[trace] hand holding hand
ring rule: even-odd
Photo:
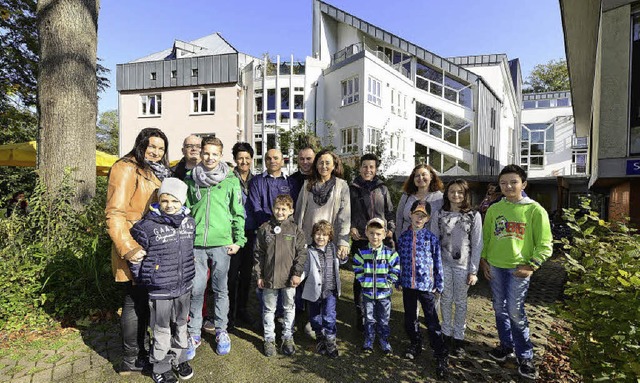
[[[296,287],[300,284],[301,280],[301,277],[295,275],[290,278],[291,287]]]
[[[351,228],[350,233],[351,238],[354,240],[361,240],[362,238],[359,233],[358,229],[354,227],[355,228]]]
[[[470,286],[472,286],[476,284],[478,279],[477,275],[475,274],[469,273],[467,279],[467,284]]]
[[[141,249],[132,256],[128,261],[134,264],[139,264],[143,260],[146,255],[146,251]]]
[[[349,251],[349,247],[347,246],[338,246],[338,252],[337,254],[340,259],[345,259],[347,256],[348,258]]]

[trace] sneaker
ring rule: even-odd
[[[266,340],[264,343],[264,353],[266,357],[271,357],[275,355],[276,355],[276,346],[275,341],[271,340]]]
[[[339,356],[339,352],[337,346],[335,337],[331,337],[326,339],[326,355],[330,357],[331,358],[335,358]]]
[[[449,371],[448,366],[448,359],[445,357],[441,357],[436,360],[436,368],[435,370],[436,378],[440,380],[442,379],[446,379],[447,376]]]
[[[283,340],[282,347],[282,353],[285,355],[290,356],[294,354],[295,354],[296,349],[295,344],[293,338],[288,338]]]
[[[536,378],[536,369],[531,359],[520,359],[518,360],[519,364],[518,371],[519,375],[525,378],[535,380]]]
[[[379,341],[379,345],[381,349],[385,355],[388,355],[392,353],[392,348],[390,344],[387,340],[383,339],[380,339]]]
[[[152,373],[151,377],[155,383],[175,383],[179,381],[177,379],[171,370],[161,374],[153,373]]]
[[[187,360],[191,360],[195,357],[196,353],[196,349],[200,346],[201,342],[201,336],[193,335],[189,337],[188,342],[188,347],[186,352],[186,356]]]
[[[422,350],[422,344],[419,342],[414,342],[416,343],[411,343],[407,348],[405,352],[405,357],[408,359],[412,360],[416,358],[421,354]]]
[[[215,323],[212,321],[208,319],[205,319],[203,323],[202,329],[207,332],[213,334],[214,334],[216,330]]]
[[[140,373],[149,372],[152,370],[152,366],[148,359],[149,358],[144,358],[138,357],[132,362],[128,362],[125,360],[123,360],[118,370],[118,374],[122,376],[127,376],[136,373]]]
[[[497,361],[503,362],[504,361],[508,358],[514,358],[515,356],[513,348],[503,348],[502,346],[498,346],[489,352],[489,356],[493,359]]]
[[[318,354],[323,355],[327,355],[327,349],[326,340],[324,336],[320,335],[321,336],[317,336],[316,351]]]
[[[175,373],[176,373],[181,380],[187,380],[193,377],[194,374],[193,369],[186,361],[182,363],[181,363],[177,366],[172,367]]]
[[[216,344],[217,342],[216,353],[219,355],[226,355],[230,352],[231,348],[231,343],[230,338],[226,330],[219,330],[216,334]]]
[[[453,339],[453,342],[451,348],[451,355],[459,357],[465,356],[466,352],[464,348],[464,340],[458,339]]]
[[[373,339],[365,339],[364,343],[362,347],[362,351],[365,353],[372,353],[373,351]]]

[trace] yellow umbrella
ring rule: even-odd
[[[1,145],[0,146],[0,166],[11,166],[32,167],[36,167],[36,161],[37,145],[35,141],[31,141],[29,142]],[[107,175],[110,168],[119,158],[116,156],[96,150],[96,175]]]

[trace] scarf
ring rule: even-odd
[[[220,162],[217,168],[209,171],[205,169],[203,165],[200,162],[192,171],[192,178],[196,185],[196,196],[199,201],[202,197],[200,191],[200,186],[205,188],[216,185],[223,181],[227,176],[229,171],[229,167],[225,162]]]
[[[370,193],[378,184],[378,177],[376,176],[370,181],[365,181],[361,176],[357,176],[353,183],[359,186],[366,191]]]
[[[313,195],[313,199],[316,204],[320,206],[324,206],[327,202],[330,194],[334,187],[336,183],[336,177],[331,175],[331,178],[323,184],[315,183],[313,186],[311,191]]]
[[[244,195],[248,197],[249,191],[249,182],[253,176],[251,172],[248,173],[247,179],[245,182],[242,178],[240,174],[235,167],[232,172],[235,174],[239,181]]]
[[[171,176],[171,172],[170,169],[160,162],[153,162],[145,159],[145,163],[150,167],[152,171],[159,180],[162,181],[166,178]]]

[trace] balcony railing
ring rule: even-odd
[[[587,166],[586,164],[572,163],[571,166],[571,174],[574,175],[587,175]]]
[[[355,43],[337,52],[332,55],[331,66],[333,66],[364,50],[364,43]]]

